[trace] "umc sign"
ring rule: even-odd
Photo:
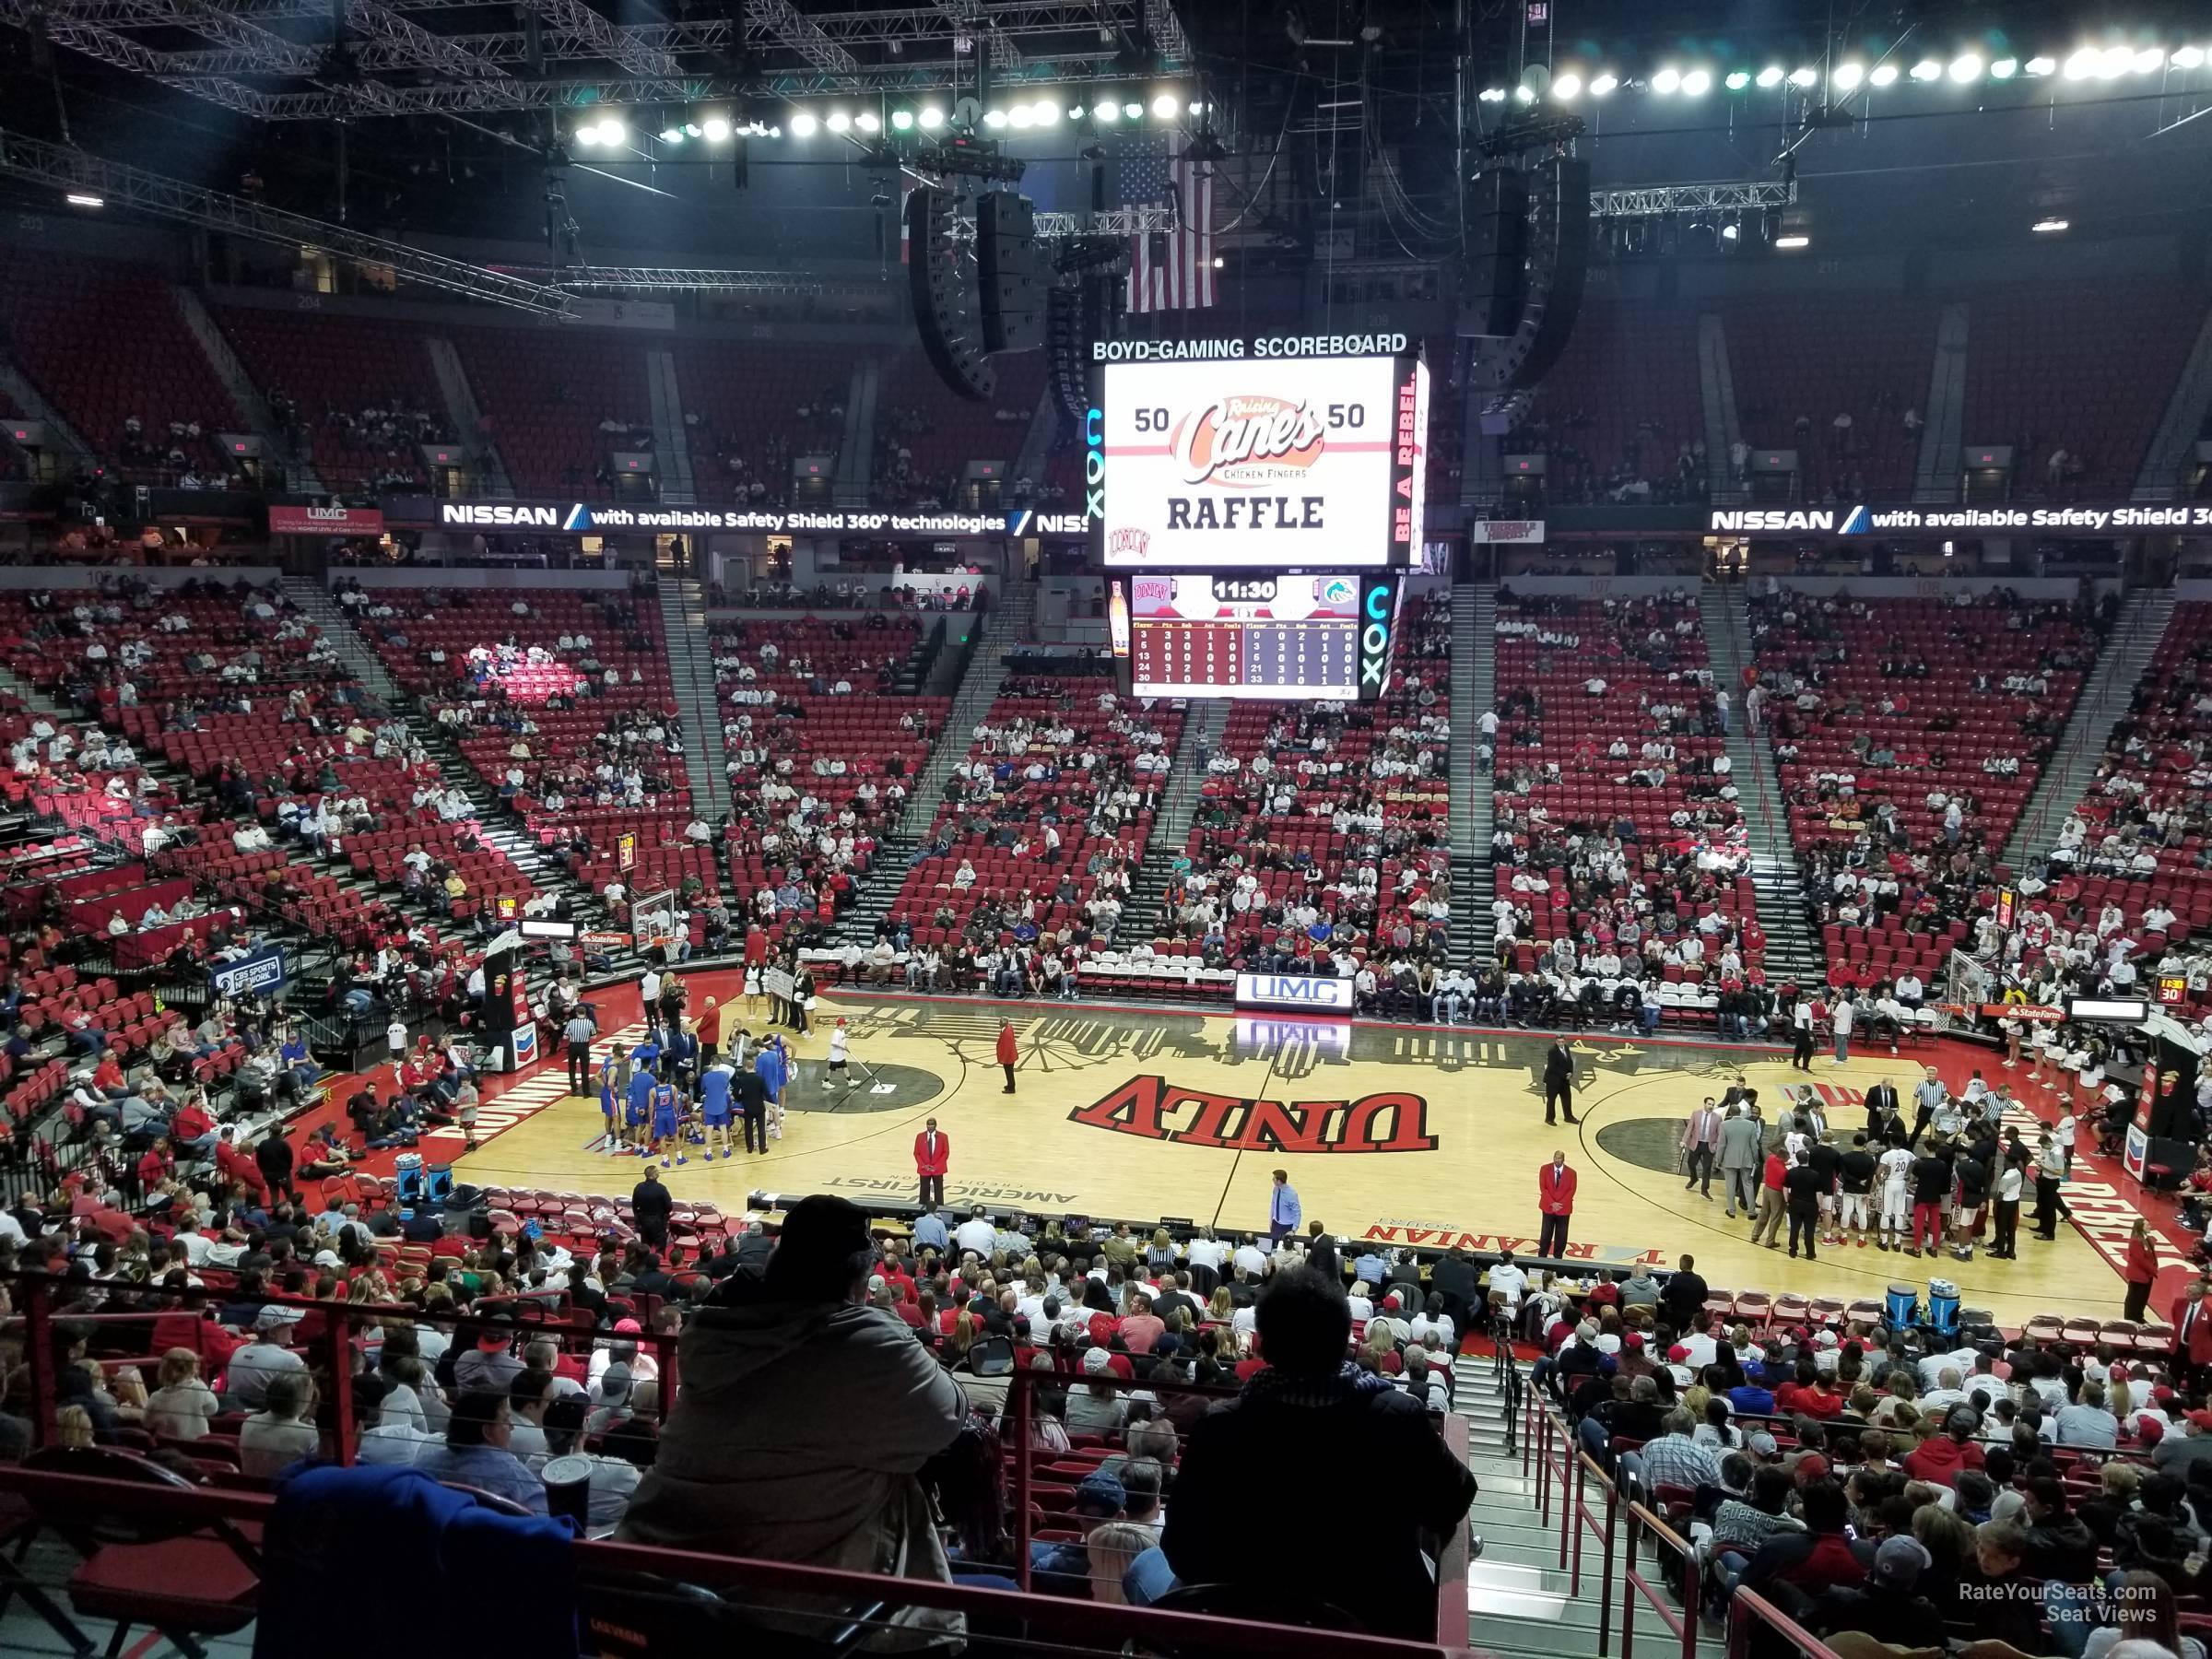
[[[1353,1011],[1353,984],[1349,978],[1240,972],[1235,979],[1235,1006],[1348,1018]]]

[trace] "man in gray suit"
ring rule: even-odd
[[[1726,1185],[1728,1218],[1735,1218],[1739,1198],[1746,1215],[1756,1215],[1760,1166],[1763,1159],[1763,1127],[1756,1103],[1747,1107],[1740,1104],[1730,1107],[1728,1116],[1720,1127],[1717,1162]]]

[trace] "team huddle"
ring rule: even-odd
[[[771,1032],[757,1040],[745,1030],[733,1032],[726,1053],[678,1017],[653,1022],[643,1039],[626,1053],[610,1053],[599,1065],[599,1098],[606,1127],[604,1146],[608,1154],[659,1158],[664,1168],[688,1164],[691,1147],[700,1147],[703,1159],[733,1158],[739,1123],[746,1152],[763,1152],[782,1135],[785,1095],[796,1065],[782,1036]],[[850,1087],[848,1035],[841,1018],[832,1034],[823,1088]]]

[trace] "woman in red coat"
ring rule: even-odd
[[[2139,1323],[2145,1319],[2149,1295],[2158,1274],[2158,1263],[2156,1248],[2148,1234],[2147,1222],[2140,1217],[2135,1222],[2127,1245],[2123,1277],[2127,1287],[2123,1315],[2124,1320]]]
[[[997,1062],[1003,1069],[1006,1080],[1003,1093],[1016,1093],[1015,1070],[1018,1058],[1017,1039],[1009,1020],[1002,1020],[1002,1028],[997,1037],[995,1053]]]

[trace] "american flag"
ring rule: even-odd
[[[1211,166],[1187,158],[1188,135],[1179,130],[1125,139],[1119,152],[1119,199],[1124,206],[1157,206],[1172,203],[1177,208],[1174,224],[1159,238],[1140,233],[1132,238],[1128,311],[1135,312],[1213,307],[1217,297],[1213,226],[1214,183]]]

